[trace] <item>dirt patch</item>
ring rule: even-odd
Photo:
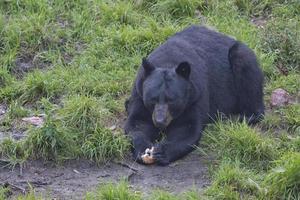
[[[42,53],[40,53],[34,56],[30,55],[23,55],[15,59],[15,66],[13,69],[13,73],[18,79],[23,78],[24,74],[25,74],[36,69],[45,69],[50,67],[52,63],[44,57]]]
[[[0,141],[1,143],[4,139],[9,138],[16,140],[20,140],[25,138],[27,135],[27,130],[29,129],[29,125],[25,122],[20,119],[17,119],[13,120],[9,126],[3,124],[7,123],[5,121],[5,117],[4,113],[2,116],[0,113]],[[1,113],[1,109],[0,107],[0,111]]]
[[[18,166],[13,169],[3,167],[8,163],[0,161],[0,185],[9,187],[12,192],[11,198],[25,191],[28,192],[31,186],[38,195],[40,194],[44,197],[49,197],[53,199],[84,199],[86,192],[95,190],[99,184],[110,182],[116,182],[126,178],[131,186],[134,190],[142,191],[143,195],[149,195],[153,189],[162,189],[174,193],[180,193],[190,189],[195,188],[200,190],[210,184],[208,176],[208,168],[206,159],[197,154],[197,152],[193,152],[186,157],[166,167],[154,166],[146,166],[137,164],[132,159],[127,158],[120,162],[111,162],[104,165],[98,166],[93,162],[86,160],[69,161],[62,165],[56,165],[53,163],[45,163],[42,161],[34,161],[28,162],[21,168]],[[17,131],[18,130],[13,128],[7,132],[0,132],[0,140],[7,137],[11,137],[17,140],[26,136],[26,129]],[[125,115],[120,114],[117,121],[112,121],[106,125],[114,132],[121,129],[124,125]],[[7,109],[3,105],[3,116]]]
[[[266,25],[268,20],[267,17],[263,16],[258,16],[260,17],[254,17],[251,19],[251,23],[252,23],[258,27],[259,28],[264,28]]]
[[[19,167],[13,170],[5,168],[0,168],[0,184],[10,185],[14,195],[20,193],[22,189],[28,190],[30,184],[34,189],[36,193],[41,194],[46,197],[48,194],[51,198],[66,199],[84,199],[86,191],[93,191],[100,183],[113,182],[126,178],[133,189],[142,191],[145,196],[152,190],[156,188],[164,189],[173,193],[179,193],[192,188],[201,189],[207,186],[210,182],[208,178],[208,171],[205,159],[200,157],[195,151],[186,157],[166,167],[154,166],[145,166],[135,163],[131,160],[127,159],[119,163],[115,163],[111,162],[101,166],[97,166],[93,163],[85,160],[71,161],[61,166],[55,166],[51,163],[46,164],[40,161],[29,162],[22,170],[22,175]]]

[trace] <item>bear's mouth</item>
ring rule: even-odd
[[[153,114],[152,115],[152,119],[155,126],[160,129],[164,129],[169,125],[173,118],[172,117],[169,111],[169,107],[168,104],[156,104],[154,108]]]

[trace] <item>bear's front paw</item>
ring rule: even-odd
[[[163,147],[164,146],[156,146],[158,147],[154,147],[152,153],[152,157],[153,157],[155,162],[159,165],[160,165],[164,166],[169,164],[170,162],[168,157]]]
[[[145,151],[145,152],[141,157],[144,163],[147,164],[153,164],[155,161],[153,157],[153,155],[154,147],[150,148],[152,149],[147,148]]]

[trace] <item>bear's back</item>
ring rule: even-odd
[[[203,26],[198,26],[194,25],[187,28],[182,31],[177,33],[169,38],[167,41],[157,48],[150,54],[148,58],[151,63],[158,67],[175,67],[180,63],[186,61],[196,66],[202,65],[211,66],[218,66],[222,68],[228,67],[228,51],[231,46],[235,43],[235,40],[225,35],[209,29]]]
[[[148,59],[154,66],[162,68],[175,68],[180,62],[189,62],[191,65],[191,74],[190,78],[196,87],[198,92],[203,96],[204,94],[209,96],[210,102],[210,110],[215,113],[218,107],[227,107],[223,111],[226,113],[230,111],[235,105],[233,81],[233,76],[230,64],[228,58],[229,49],[233,46],[236,40],[223,34],[207,28],[203,26],[191,26],[177,33],[169,38],[168,40],[156,49],[149,55]],[[224,99],[229,99],[226,102],[226,106],[220,104],[224,104],[217,98],[219,94],[223,94]]]
[[[204,26],[198,26],[194,25],[187,28],[182,31],[177,33],[172,37],[171,36],[170,40],[178,38],[182,38],[183,39],[187,42],[193,47],[197,49],[201,46],[201,49],[209,49],[208,53],[215,53],[216,51],[225,50],[222,48],[226,47],[230,47],[235,43],[235,39],[221,33],[215,31]]]

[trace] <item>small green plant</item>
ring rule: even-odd
[[[1,158],[6,161],[9,166],[14,167],[19,164],[20,165],[21,165],[25,162],[28,157],[28,155],[25,148],[24,147],[24,142],[22,141],[16,141],[12,139],[8,138],[7,138],[0,142],[0,158]]]
[[[5,68],[0,68],[0,89],[5,86],[11,83],[12,82],[12,78],[8,72]]]
[[[279,137],[279,147],[282,152],[300,152],[300,134],[296,135],[290,135],[287,133],[283,132]]]
[[[82,70],[76,70],[76,74],[72,74],[70,78],[70,83],[69,88],[71,95],[77,95],[79,94],[83,96],[88,96],[92,97],[93,96],[97,97],[108,96],[117,97],[121,95],[125,94],[125,92],[129,91],[129,87],[130,83],[128,79],[129,74],[131,74],[130,71],[126,71],[120,68],[115,70],[113,75],[108,75],[112,72],[106,72],[106,70],[112,68],[117,67],[122,65],[117,65],[116,61],[107,61],[107,64],[101,64],[100,70],[95,72],[95,69],[89,68]],[[76,75],[80,78],[73,80]],[[112,77],[117,76],[114,78]],[[99,64],[94,64],[97,65]]]
[[[261,123],[260,125],[264,128],[268,130],[284,129],[289,132],[289,133],[294,134],[300,133],[300,117],[299,119],[300,113],[300,108],[299,104],[295,103],[296,104],[290,104],[283,107],[278,108],[274,108],[273,110],[266,114],[264,119]]]
[[[102,18],[101,23],[106,25],[114,23],[115,25],[118,24],[134,25],[138,23],[142,20],[142,18],[139,13],[135,12],[133,8],[133,4],[129,2],[124,1],[117,3],[101,4],[101,8],[104,12],[101,12]]]
[[[58,77],[56,77],[55,72],[53,74],[49,73],[44,73],[40,71],[36,71],[32,73],[31,73],[26,77],[24,85],[22,85],[20,89],[19,89],[22,94],[20,98],[23,103],[31,103],[39,100],[42,98],[50,98],[54,100],[60,94],[63,92],[64,85],[62,80]]]
[[[239,163],[231,163],[227,161],[223,161],[220,165],[215,173],[214,172],[212,186],[208,188],[205,194],[210,197],[214,199],[240,199],[240,194],[242,199],[252,197],[252,198],[259,194],[260,187],[257,181],[252,179],[257,179],[257,176],[250,171],[245,169],[241,168]]]
[[[7,114],[10,119],[14,119],[28,116],[29,112],[29,111],[22,106],[21,106],[19,102],[15,101],[16,102],[11,102],[10,106],[9,106]]]
[[[152,192],[151,199],[158,200],[179,200],[180,198],[166,191],[160,190],[155,190]]]
[[[280,160],[276,161],[276,165],[268,174],[264,182],[266,188],[265,195],[270,199],[290,199],[295,200],[300,198],[300,153],[293,152],[295,153],[290,152],[284,155]]]
[[[6,102],[8,102],[16,100],[21,94],[22,93],[18,90],[16,88],[20,87],[20,83],[16,82],[12,82],[11,84],[3,87],[4,88],[0,87],[0,100]]]
[[[27,194],[23,195],[18,195],[16,199],[19,200],[36,200],[51,199],[49,198],[43,198],[42,195],[35,195],[35,193],[32,187],[29,192]]]
[[[9,191],[9,189],[7,188],[3,188],[5,187],[0,186],[0,200],[5,200],[7,196],[7,194]]]
[[[295,94],[297,95],[298,90],[299,92],[300,78],[300,74],[294,73],[295,74],[290,74],[286,76],[275,76],[271,78],[266,86],[265,90],[268,95],[270,95],[275,89],[280,88],[284,89],[285,90],[291,94]]]
[[[271,161],[273,161],[276,157],[278,152],[274,141],[268,138],[261,135],[252,128],[248,126],[246,122],[241,123],[235,122],[223,122],[219,121],[214,125],[207,129],[206,129],[202,143],[202,147],[199,148],[204,148],[204,151],[211,152],[216,152],[219,158],[226,158],[232,160],[232,161],[237,160],[241,162],[244,166],[267,169]]]
[[[299,16],[300,12],[300,2],[297,0],[284,1],[280,0],[275,0],[275,2],[273,6],[272,13],[273,16],[279,18],[284,18],[288,19],[289,18],[293,18]]]
[[[283,108],[279,109],[280,114],[282,115],[283,121],[287,126],[287,130],[291,132],[295,132],[299,131],[300,126],[300,105],[298,104],[291,104],[293,105],[289,105]]]
[[[163,13],[167,13],[171,15],[173,17],[178,20],[178,18],[183,18],[189,16],[191,17],[195,15],[195,13],[196,9],[200,9],[204,7],[205,5],[205,1],[199,0],[201,1],[193,0],[159,0],[154,4],[152,6],[152,10],[155,10],[155,12]]]
[[[101,127],[105,125],[105,121],[109,121],[111,116],[110,112],[105,108],[101,101],[98,101],[95,97],[90,96],[75,95],[77,96],[72,96],[65,100],[63,108],[59,112],[59,118],[65,125],[65,126],[77,129],[84,134],[88,134],[94,131],[97,127]]]
[[[189,200],[200,200],[204,198],[202,198],[203,194],[200,192],[196,190],[198,189],[193,189],[189,191],[188,191],[183,194],[184,195],[184,199]]]
[[[38,128],[32,128],[30,132],[28,137],[25,142],[26,142],[25,146],[26,146],[30,156],[34,158],[42,158],[46,160],[63,160],[67,159],[74,158],[77,152],[75,140],[77,136],[76,132],[70,132],[70,130],[63,128],[59,123],[48,117],[42,127]]]
[[[0,200],[4,200],[8,198],[7,197],[10,191],[8,190],[10,189],[0,186]]]
[[[18,101],[13,101],[9,106],[9,107],[3,118],[0,122],[0,129],[1,131],[1,126],[4,128],[9,128],[14,124],[18,126],[25,126],[20,123],[13,123],[17,121],[15,120],[24,117],[25,117],[29,114],[29,110],[25,109],[23,106],[22,107]]]
[[[263,33],[263,49],[268,52],[272,52],[276,54],[276,58],[277,68],[285,73],[288,73],[294,71],[299,71],[300,59],[299,47],[300,49],[300,34],[299,17],[291,18],[277,18],[275,17],[267,23],[266,27]]]
[[[233,191],[231,187],[226,185],[227,186],[225,186],[221,188],[209,188],[211,189],[207,191],[206,195],[208,198],[208,199],[225,200],[229,200],[227,199],[234,200],[239,200],[240,198],[239,192]]]
[[[255,0],[235,0],[234,2],[241,14],[251,16],[265,16],[271,13],[271,1],[269,0],[261,0],[263,1]]]
[[[273,112],[269,113],[266,113],[263,120],[260,123],[260,125],[263,129],[268,130],[272,129],[281,128],[283,125],[281,121],[282,121],[280,116],[276,114]]]
[[[86,197],[86,200],[94,200],[98,199],[105,200],[140,200],[142,199],[140,194],[131,190],[130,189],[127,182],[123,181],[120,181],[122,182],[116,184],[112,183],[107,184],[103,185],[100,185],[95,193],[88,193]]]
[[[123,158],[123,157],[128,150],[130,145],[129,146],[129,142],[125,136],[121,134],[114,134],[108,129],[99,127],[92,133],[86,136],[83,143],[81,147],[81,150],[83,154],[83,156],[87,158],[95,161],[98,163],[106,162],[106,161],[114,159],[118,159]]]

